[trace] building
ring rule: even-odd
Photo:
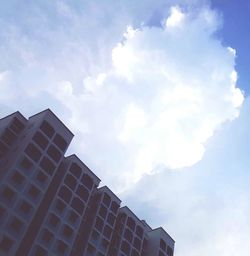
[[[71,132],[54,114],[51,110],[47,109],[27,119],[20,113],[16,112],[0,120],[0,255],[41,256],[63,255],[72,256],[128,256],[173,256],[174,246],[174,241],[163,228],[152,229],[145,221],[139,219],[128,207],[121,207],[121,201],[107,186],[99,187],[100,179],[75,155],[65,157],[65,153],[73,137]]]

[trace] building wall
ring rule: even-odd
[[[26,119],[18,111],[0,120],[0,255],[41,256],[63,255],[68,256],[156,256],[160,255],[173,256],[174,240],[162,228],[154,229],[141,220],[127,207],[120,207],[121,201],[109,188],[105,186],[98,188],[100,180],[76,155],[65,157],[65,153],[73,137],[71,131],[55,116],[53,112],[48,109]],[[166,247],[161,248],[163,240]]]

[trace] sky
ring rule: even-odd
[[[175,256],[208,256],[212,255],[229,256],[248,256],[250,249],[250,220],[249,155],[250,150],[249,139],[250,75],[248,71],[250,64],[249,48],[250,34],[250,1],[216,0],[138,0],[74,1],[60,0],[26,1],[25,5],[19,1],[12,0],[0,2],[0,118],[18,110],[28,117],[48,107],[76,134],[67,154],[76,153],[102,180],[102,185],[107,184],[140,218],[145,219],[152,227],[163,226],[176,241]]]

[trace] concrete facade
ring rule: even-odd
[[[100,179],[75,155],[65,157],[65,153],[73,137],[71,132],[56,116],[51,110],[47,109],[27,119],[20,113],[16,112],[0,120],[0,255],[10,255],[49,256],[53,255],[84,256],[140,256],[172,256],[174,249],[174,241],[163,228],[152,229],[146,222],[141,220],[127,207],[120,207],[121,201],[107,186],[99,187]]]

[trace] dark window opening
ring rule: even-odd
[[[96,221],[95,226],[98,231],[102,232],[102,230],[104,223],[98,216],[96,219]]]
[[[29,215],[32,209],[32,207],[28,202],[24,201],[23,201],[20,206],[20,209],[23,214],[28,215]]]
[[[71,199],[72,195],[72,193],[66,186],[62,186],[59,192],[59,196],[66,202],[69,203]]]
[[[63,151],[65,151],[67,146],[67,143],[61,135],[57,134],[56,135],[54,139],[54,143]]]
[[[110,196],[108,195],[106,194],[108,193],[104,193],[103,199],[103,203],[108,207],[110,206],[111,200]]]
[[[132,252],[131,256],[140,256],[140,255],[137,251],[133,249]]]
[[[115,222],[115,217],[111,212],[108,216],[107,221],[111,226],[113,226]]]
[[[129,255],[130,251],[130,245],[125,241],[123,241],[121,246],[121,250],[127,255]]]
[[[137,238],[135,238],[134,240],[134,244],[133,242],[135,248],[139,251],[140,251],[141,245],[141,240]]]
[[[54,236],[53,237],[53,233],[51,233],[48,229],[44,229],[42,233],[42,236],[41,237],[42,241],[46,243],[47,244],[48,244],[52,241]]]
[[[104,229],[103,233],[106,238],[109,239],[110,239],[112,233],[112,229],[108,226],[106,225],[104,228]]]
[[[46,157],[44,157],[41,162],[40,165],[47,174],[51,176],[53,173],[55,169],[55,165]]]
[[[69,174],[65,177],[64,182],[65,184],[74,191],[77,185],[77,181],[76,178],[75,178],[71,175]]]
[[[38,188],[33,185],[31,185],[28,191],[28,195],[33,199],[36,200],[38,198],[40,191]]]
[[[79,185],[76,192],[80,197],[80,198],[86,202],[87,202],[89,197],[89,193],[87,189],[83,186],[81,185]]]
[[[90,190],[91,190],[93,185],[93,181],[91,177],[89,175],[85,174],[83,174],[82,181],[83,184]]]
[[[68,219],[70,223],[75,224],[78,220],[79,216],[73,211],[70,211],[70,213]]]
[[[9,225],[10,228],[17,233],[18,233],[20,232],[23,225],[22,220],[21,222],[18,218],[14,217]]]
[[[16,170],[15,172],[12,176],[11,179],[14,183],[15,185],[20,186],[24,183],[25,179],[25,177],[18,172]]]
[[[1,223],[4,218],[6,212],[5,207],[4,209],[1,205],[0,208],[0,221]]]
[[[128,217],[127,222],[127,226],[134,231],[135,229],[135,221],[130,217]]]
[[[117,204],[117,203],[113,201],[111,205],[111,208],[112,212],[116,214],[119,208],[119,204]]]
[[[43,134],[42,136],[42,133],[38,131],[34,136],[33,139],[36,143],[38,145],[44,150],[47,146],[49,142]]]
[[[40,150],[33,144],[31,143],[26,147],[25,152],[32,160],[36,162],[39,161],[40,157],[41,157],[41,153]]]
[[[47,178],[47,176],[41,171],[39,171],[36,177],[36,179],[40,184],[44,184],[46,182]]]
[[[60,222],[60,218],[58,217],[54,214],[50,214],[48,222],[52,227],[56,228],[59,224]]]
[[[124,233],[124,235],[125,239],[131,243],[133,239],[133,233],[128,229],[126,229]]]
[[[93,254],[95,252],[95,248],[90,244],[88,244],[87,251],[89,254]]]
[[[70,239],[72,237],[73,233],[73,229],[66,225],[64,225],[63,230],[63,235],[68,239]]]
[[[22,161],[20,162],[20,166],[25,170],[30,170],[31,169],[33,164],[32,163],[32,162],[25,157],[24,157]]]
[[[107,208],[102,205],[101,206],[99,210],[99,215],[105,219],[107,214]]]
[[[69,170],[76,178],[80,178],[82,170],[76,163],[73,163],[70,168]]]
[[[47,151],[48,155],[55,161],[58,162],[60,160],[61,156],[61,154],[57,148],[56,150],[56,147],[52,145],[50,145]]]
[[[99,233],[95,230],[93,230],[92,233],[91,237],[93,238],[91,239],[98,240],[99,236]]]
[[[64,255],[68,247],[67,246],[63,241],[59,240],[57,244],[57,250],[59,254],[60,252],[60,255]]]
[[[173,249],[169,246],[167,246],[167,252],[168,256],[173,256]]]
[[[40,246],[37,245],[35,251],[35,255],[33,256],[47,256],[48,255],[47,251]]]
[[[13,132],[12,133],[10,129],[6,128],[2,136],[2,141],[4,141],[7,145],[11,145],[14,141],[16,137],[14,133]]]
[[[14,243],[15,242],[8,237],[4,235],[1,240],[0,245],[0,250],[1,250],[7,253],[8,252],[9,252]]]
[[[139,226],[137,226],[136,229],[136,233],[141,239],[143,235],[143,228]]]
[[[0,158],[5,152],[6,154],[7,148],[0,140]]]
[[[58,213],[63,213],[66,207],[66,204],[60,200],[58,198],[55,203],[55,208]]]
[[[161,251],[159,251],[158,256],[165,256],[165,254]]]
[[[108,247],[109,243],[106,239],[102,239],[101,244],[102,248],[106,251]]]
[[[160,239],[160,248],[164,251],[166,251],[167,246],[165,241],[162,239]]]
[[[14,200],[16,194],[11,188],[7,187],[5,187],[2,192],[2,195],[5,200],[10,203]]]
[[[15,117],[13,120],[13,121],[10,126],[10,129],[16,133],[17,134],[18,134],[23,130],[24,126],[24,124],[19,120]]]
[[[85,207],[84,203],[77,197],[75,197],[72,201],[71,205],[73,209],[75,209],[81,216],[83,212]]]
[[[55,132],[54,128],[46,121],[43,121],[42,126],[41,124],[40,128],[50,139],[52,137]]]

